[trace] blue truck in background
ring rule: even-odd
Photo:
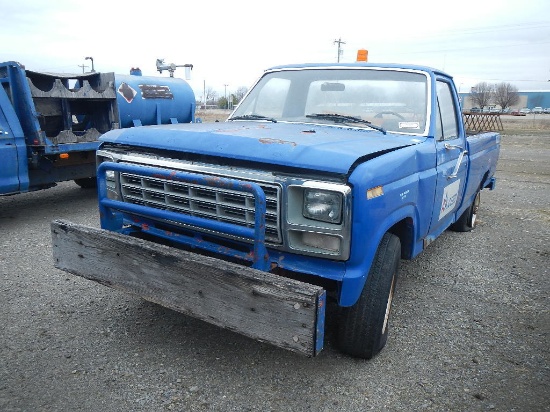
[[[370,360],[385,346],[400,260],[414,258],[447,229],[465,232],[474,229],[482,190],[495,187],[495,172],[500,149],[500,134],[486,131],[469,136],[463,124],[458,94],[451,76],[441,71],[421,66],[358,62],[352,63],[285,65],[266,70],[225,122],[153,126],[111,131],[103,135],[97,152],[100,229],[61,220],[52,221],[53,258],[57,268],[123,291],[252,338],[309,356],[317,356],[324,346],[325,316],[335,316],[338,348],[349,355]],[[335,311],[326,311],[327,303],[334,303]]]
[[[194,95],[189,85],[183,79],[122,75],[110,73],[56,74],[27,70],[19,62],[0,62],[0,160],[2,164],[0,171],[0,195],[8,195],[48,188],[61,181],[73,180],[82,187],[96,187],[96,151],[99,145],[99,137],[104,133],[114,129],[145,125],[193,121],[195,109]]]

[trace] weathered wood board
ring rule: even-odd
[[[169,308],[250,337],[254,339],[309,356],[315,356],[322,348],[324,321],[325,292],[321,287],[285,278],[269,273],[120,234],[60,220],[51,222],[54,264],[57,268],[116,289],[122,290]]]

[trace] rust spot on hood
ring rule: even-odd
[[[278,139],[264,138],[260,138],[259,141],[260,143],[265,144],[288,144],[294,147],[298,145],[294,142]]]

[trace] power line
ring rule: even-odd
[[[479,50],[499,48],[522,47],[530,46],[535,45],[550,44],[550,41],[542,41],[538,42],[534,42],[513,44],[492,45],[482,46],[475,46],[471,47],[453,48],[424,50],[416,51],[404,52],[398,51],[402,55],[417,54],[434,53],[451,52],[462,51]]]
[[[541,28],[550,27],[550,22],[534,22],[530,23],[513,24],[493,26],[465,28],[465,29],[450,30],[446,33],[473,34],[477,34],[482,33],[502,31],[519,30],[527,29],[531,30],[537,28]]]
[[[528,23],[501,25],[482,27],[466,27],[454,30],[446,30],[436,31],[437,41],[441,43],[450,42],[456,43],[465,41],[466,39],[480,43],[479,35],[508,31],[521,30],[528,32],[530,35],[534,35],[533,31],[537,29],[545,29],[550,28],[550,22],[532,22]],[[420,39],[427,41],[426,38],[428,34],[425,32],[416,31],[418,32],[408,34],[406,41],[411,42]],[[491,46],[469,47],[466,49],[476,48],[507,47],[507,45]],[[529,41],[529,44],[546,44],[546,41]],[[545,31],[541,34],[540,38],[546,39],[549,37]],[[461,48],[448,50],[462,50]],[[487,42],[486,37],[482,40]],[[488,40],[494,39],[494,35],[493,37]]]
[[[550,28],[550,22],[529,22],[517,24],[499,25],[482,27],[484,26],[472,27],[465,27],[458,29],[445,30],[437,31],[437,36],[440,41],[446,36],[452,37],[458,35],[464,36],[465,35],[471,35],[505,31],[522,30],[531,30],[543,28]],[[418,33],[413,33],[407,36],[408,39],[414,38],[425,37],[426,34],[422,32],[416,32]]]

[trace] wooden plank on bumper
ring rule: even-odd
[[[61,220],[51,222],[54,264],[57,268],[116,289],[131,293],[150,301],[216,325],[273,345],[309,356],[315,356],[322,348],[323,342],[326,293],[321,287],[297,281],[225,261],[184,251],[163,245],[104,230],[84,226]]]

